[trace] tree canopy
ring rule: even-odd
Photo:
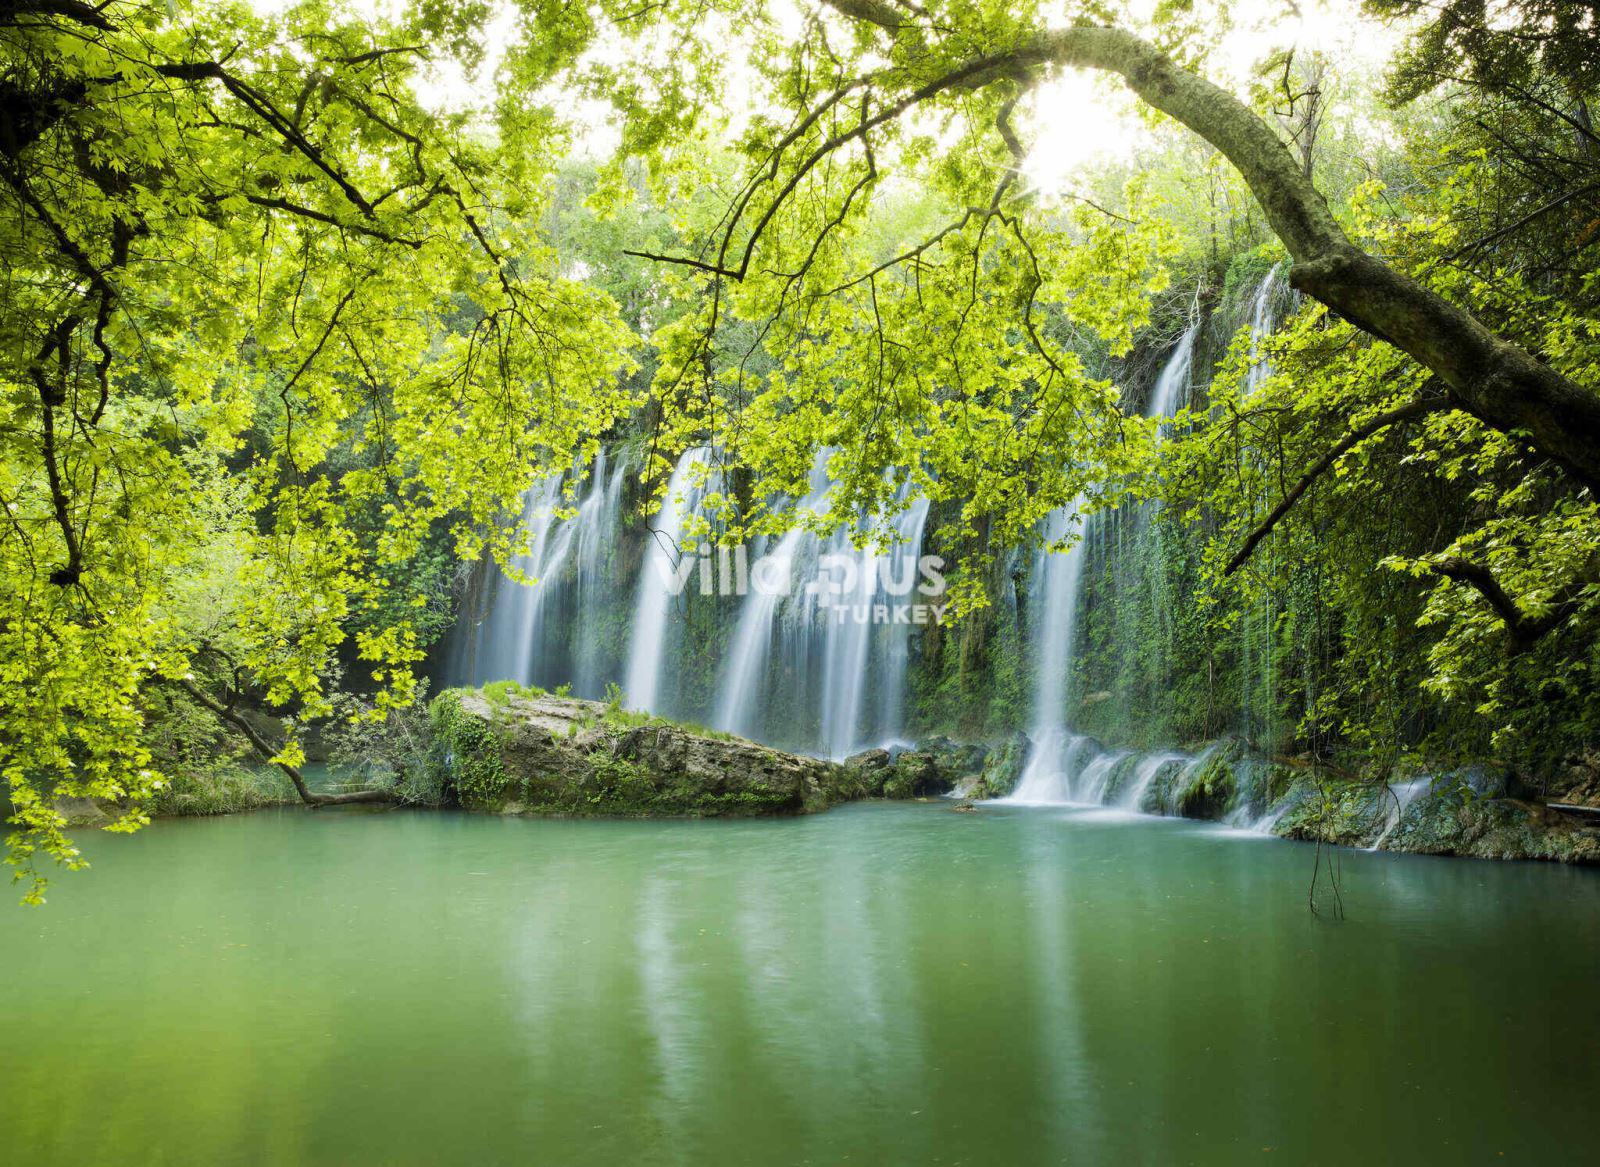
[[[1372,544],[1363,553],[1426,586],[1435,685],[1502,719],[1525,705],[1529,666],[1568,690],[1591,684],[1574,640],[1593,625],[1599,567],[1600,410],[1593,263],[1597,144],[1587,113],[1595,14],[1584,5],[1517,4],[1517,36],[1472,5],[1373,0],[1375,13],[1419,23],[1390,79],[1394,102],[1448,101],[1415,116],[1401,182],[1323,162],[1322,69],[1279,57],[1284,81],[1241,96],[1207,79],[1210,13],[1172,5],[1144,25],[1114,7],[836,0],[793,7],[712,2],[517,4],[490,61],[492,9],[479,3],[405,5],[383,20],[319,0],[268,15],[238,4],[9,0],[0,11],[1,444],[0,754],[15,810],[10,860],[32,878],[37,854],[78,863],[58,800],[89,796],[118,802],[131,829],[164,776],[147,748],[151,693],[177,686],[227,717],[247,691],[305,721],[323,717],[352,665],[371,675],[373,718],[410,703],[446,559],[508,558],[526,538],[516,500],[533,482],[643,416],[653,484],[685,447],[710,441],[734,488],[710,496],[726,538],[781,528],[819,450],[833,451],[830,523],[865,511],[888,521],[912,489],[951,506],[962,606],[982,607],[984,569],[1067,502],[1159,493],[1194,516],[1221,514],[1206,577],[1220,596],[1259,546],[1295,536],[1297,507],[1335,478],[1353,508],[1369,472],[1470,483],[1468,517],[1446,547]],[[1232,412],[1196,413],[1168,444],[1114,373],[1153,326],[1196,239],[1184,167],[1148,168],[1107,189],[1044,198],[1021,178],[1030,119],[1068,115],[1038,107],[1040,81],[1068,67],[1113,73],[1148,106],[1154,124],[1183,126],[1211,176],[1262,221],[1261,249],[1310,300],[1280,342],[1276,388],[1243,403],[1235,354]],[[575,207],[563,165],[595,136],[572,109],[606,109],[617,138]],[[424,95],[438,68],[494,79],[458,109]],[[1271,470],[1226,456],[1245,423],[1274,438]],[[1506,154],[1529,158],[1524,173],[1493,169]]]

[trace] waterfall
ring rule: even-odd
[[[1083,589],[1084,546],[1091,534],[1114,564],[1125,560],[1127,536],[1120,512],[1098,515],[1094,529],[1083,531],[1084,538],[1065,552],[1053,553],[1047,548],[1085,524],[1079,500],[1053,513],[1046,522],[1045,547],[1035,556],[1029,637],[1035,669],[1032,731],[1033,748],[1027,767],[1008,801],[1029,804],[1100,800],[1104,783],[1120,755],[1102,754],[1088,760],[1079,783],[1078,774],[1090,741],[1070,730],[1066,716],[1079,606]],[[1197,318],[1188,325],[1164,364],[1149,397],[1146,416],[1169,418],[1187,403],[1194,351],[1202,322]],[[1152,531],[1147,515],[1136,537],[1142,540]],[[1092,789],[1091,773],[1102,786]]]
[[[896,616],[896,609],[918,602],[919,561],[929,502],[902,485],[896,496],[897,513],[889,523],[887,546],[855,547],[854,539],[869,526],[865,518],[826,537],[800,528],[786,533],[765,553],[770,560],[788,562],[796,589],[778,596],[753,587],[743,599],[720,677],[712,725],[761,740],[784,740],[837,759],[903,732],[912,622]],[[832,451],[819,451],[807,497],[798,504],[800,511],[823,511],[831,485],[824,468]],[[768,676],[774,639],[779,639],[783,677]]]
[[[460,679],[476,684],[503,678],[526,678],[541,638],[546,600],[553,589],[551,567],[552,528],[556,526],[565,475],[558,473],[541,480],[525,493],[521,525],[527,548],[512,557],[511,566],[529,582],[522,583],[499,571],[492,582],[493,600],[488,617],[475,627],[458,657]],[[557,535],[555,553],[564,559],[568,541]]]
[[[1047,729],[1037,729],[1031,734],[1033,749],[1029,762],[1014,791],[999,801],[1021,805],[1062,805],[1074,802],[1074,792],[1071,787],[1071,777],[1077,770],[1083,756],[1094,751],[1093,740],[1060,727]]]
[[[719,687],[720,694],[712,725],[720,729],[747,737],[760,737],[765,673],[769,659],[775,626],[781,603],[791,598],[778,590],[750,586],[734,631],[727,661]],[[787,532],[764,554],[774,561],[792,566],[800,562],[807,547],[815,543],[816,535],[798,527]],[[813,465],[809,493],[800,503],[798,510],[816,512],[823,508],[830,485],[824,470],[830,451],[820,449]]]
[[[1084,768],[1074,790],[1076,802],[1101,805],[1106,803],[1106,794],[1113,773],[1118,764],[1131,755],[1130,750],[1116,750],[1100,754]]]
[[[1242,647],[1241,675],[1244,679],[1242,732],[1247,739],[1258,743],[1269,752],[1276,681],[1273,675],[1273,646],[1277,614],[1272,589],[1261,590],[1260,601],[1246,617]],[[1265,350],[1265,341],[1276,328],[1275,299],[1280,284],[1275,266],[1262,279],[1252,300],[1249,327],[1250,350],[1249,363],[1241,389],[1241,397],[1248,401],[1272,373],[1271,359]],[[1263,510],[1270,506],[1270,498],[1262,497]]]
[[[921,549],[929,504],[925,497],[917,497],[895,524],[896,542],[888,548],[880,567],[880,581],[894,603],[912,603],[917,595]],[[885,637],[884,660],[879,691],[878,734],[883,741],[897,739],[905,732],[905,685],[910,656],[910,623],[890,623]]]
[[[856,532],[845,528],[836,533],[827,550],[836,566],[845,566],[845,593],[817,611],[824,622],[821,661],[821,738],[825,754],[841,759],[867,745],[868,675],[878,678],[880,685],[875,725],[876,736],[885,740],[902,731],[905,677],[911,624],[894,621],[895,608],[915,602],[922,535],[928,507],[926,498],[907,499],[904,485],[895,504],[905,508],[891,521],[889,545],[881,547],[874,541],[859,549],[853,544]],[[878,649],[877,668],[868,669],[875,644]]]
[[[663,712],[659,689],[666,658],[671,648],[671,617],[674,600],[685,593],[692,564],[686,566],[683,543],[685,520],[699,505],[713,484],[709,467],[710,451],[703,446],[684,451],[669,480],[667,491],[650,529],[637,592],[624,691],[631,708]]]
[[[606,605],[615,601],[609,566],[620,531],[621,495],[627,468],[625,459],[612,466],[603,450],[586,472],[582,466],[545,478],[526,492],[521,520],[527,548],[513,557],[512,566],[528,583],[497,571],[487,579],[492,602],[487,617],[474,625],[465,614],[456,631],[445,682],[453,684],[481,684],[504,679],[546,686],[569,684],[582,696],[600,697],[611,671],[604,642],[602,619]],[[565,503],[565,485],[584,481],[587,472],[588,485],[576,509]]]
[[[590,492],[574,521],[578,524],[574,613],[578,622],[572,681],[578,695],[594,698],[602,696],[609,675],[604,654],[603,638],[593,624],[619,596],[609,567],[621,530],[621,497],[629,465],[626,458],[619,458],[607,477],[608,456],[604,448],[598,454],[593,468]]]
[[[1271,373],[1271,363],[1264,353],[1262,342],[1275,330],[1274,301],[1279,285],[1277,270],[1276,266],[1262,279],[1252,300],[1250,324],[1250,363],[1246,373],[1241,395],[1245,399],[1251,397]]]
[[[1201,321],[1197,317],[1185,330],[1165,363],[1151,392],[1145,412],[1146,417],[1167,418],[1178,412],[1187,402],[1195,344],[1199,333]]]
[[[1035,585],[1027,633],[1034,663],[1033,747],[1027,766],[1008,801],[1033,804],[1068,801],[1074,769],[1086,740],[1068,731],[1065,710],[1074,647],[1078,603],[1082,582],[1083,547],[1081,538],[1063,551],[1053,550],[1054,545],[1076,534],[1082,525],[1081,498],[1051,513],[1047,521],[1043,545],[1035,555],[1031,580]]]
[[[1132,810],[1140,810],[1146,794],[1161,770],[1170,764],[1188,759],[1188,755],[1176,752],[1158,752],[1147,756],[1140,760],[1125,791],[1119,799],[1119,805]]]

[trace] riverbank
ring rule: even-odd
[[[432,701],[425,726],[426,754],[411,764],[427,770],[421,802],[411,793],[395,801],[495,814],[576,817],[741,817],[806,814],[859,800],[951,797],[957,809],[982,811],[999,804],[1098,805],[1151,815],[1217,822],[1243,831],[1364,849],[1496,859],[1533,859],[1582,864],[1600,863],[1600,815],[1590,808],[1554,806],[1515,794],[1507,775],[1482,766],[1385,782],[1258,756],[1237,738],[1152,753],[1112,749],[1078,736],[1040,798],[1038,744],[1021,732],[995,742],[966,742],[939,735],[908,746],[863,751],[841,762],[790,753],[726,733],[506,682],[477,689],[447,690]],[[294,789],[278,771],[225,761],[210,776],[186,771],[150,810],[158,817],[194,817],[297,804]],[[101,826],[113,817],[91,801],[75,800],[58,805],[75,826]],[[318,790],[342,777],[314,764],[306,772]]]
[[[955,795],[964,808],[1015,797],[1034,757],[1035,743],[1020,732],[999,743],[972,743],[939,736],[907,748],[865,750],[840,763],[779,751],[742,738],[627,711],[613,705],[504,685],[442,693],[431,708],[435,764],[445,769],[440,784],[469,809],[505,814],[720,816],[805,813],[864,798],[895,799]],[[1191,752],[1133,753],[1078,739],[1072,756],[1084,764],[1060,784],[1060,802],[1097,804],[1145,813],[1220,822],[1242,829],[1351,847],[1484,858],[1600,863],[1600,829],[1594,819],[1510,796],[1506,777],[1481,766],[1397,782],[1363,781],[1319,768],[1262,760],[1235,738],[1206,743]]]

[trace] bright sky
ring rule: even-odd
[[[1070,70],[1035,90],[1023,128],[1033,144],[1025,175],[1034,187],[1046,193],[1070,188],[1074,174],[1087,165],[1130,157],[1153,138],[1136,113],[1137,104],[1116,79],[1086,70]],[[1234,0],[1230,7],[1233,25],[1205,66],[1207,78],[1242,93],[1257,63],[1281,48],[1315,49],[1343,65],[1375,65],[1392,54],[1397,38],[1394,32],[1362,16],[1357,0]],[[435,62],[418,92],[424,102],[439,107],[458,107],[487,98],[498,47],[514,36],[515,19],[510,6],[502,4],[488,27],[489,58],[477,77],[468,77],[452,62]],[[591,125],[583,143],[592,154],[603,155],[615,141],[615,131],[608,124],[606,108],[573,106],[570,114]],[[358,8],[378,13],[397,9],[402,0],[350,0]],[[250,0],[258,12],[275,12],[286,8],[291,0]],[[1153,12],[1156,0],[1131,0],[1135,12]],[[798,8],[793,23],[800,27]]]
[[[1035,188],[1048,192],[1067,189],[1075,172],[1088,163],[1129,157],[1153,138],[1136,113],[1137,103],[1116,78],[1085,70],[1070,70],[1035,90],[1029,127],[1033,146],[1025,173]],[[1382,25],[1364,18],[1354,0],[1306,0],[1298,5],[1277,0],[1239,0],[1232,7],[1234,25],[1204,68],[1208,79],[1242,93],[1256,64],[1282,48],[1316,49],[1338,63],[1374,66],[1391,56],[1398,37]]]

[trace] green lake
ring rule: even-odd
[[[6,983],[0,1005],[0,1156],[12,1164],[695,1165],[1600,1163],[1599,871],[1339,851],[1346,920],[1311,917],[1305,902],[1315,849],[1190,823],[1069,810],[990,807],[969,815],[935,804],[858,804],[804,819],[749,821],[534,821],[431,812],[276,812],[157,823],[134,837],[91,837],[92,871],[57,877],[45,909],[0,905]]]

